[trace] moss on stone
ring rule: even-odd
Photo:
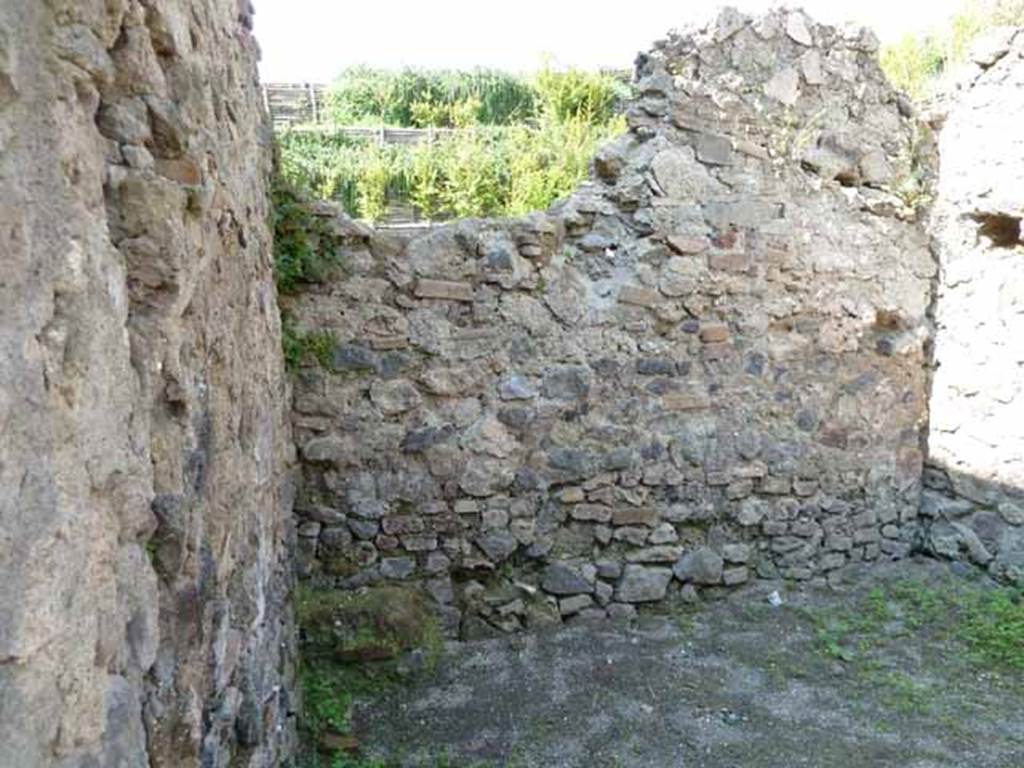
[[[419,589],[388,585],[368,587],[355,591],[300,589],[297,598],[297,619],[302,633],[304,653],[309,656],[333,658],[343,662],[391,659],[406,651],[421,647],[433,658],[438,653],[442,642],[440,628],[426,596]]]

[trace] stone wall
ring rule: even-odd
[[[266,184],[270,153],[258,95],[249,3],[241,0],[4,0],[0,10],[0,422],[0,766],[270,766],[289,745],[287,567],[283,559],[290,441],[267,218]]]
[[[906,191],[931,170],[905,103],[889,88],[876,64],[876,43],[868,32],[817,26],[800,13],[773,12],[755,21],[727,10],[707,29],[672,37],[638,60],[638,97],[628,111],[630,132],[598,153],[592,178],[568,201],[520,220],[466,221],[409,236],[363,229],[338,218],[338,231],[346,238],[347,274],[298,297],[286,307],[304,330],[330,330],[337,339],[329,367],[309,361],[296,379],[293,422],[303,461],[298,565],[313,585],[348,589],[381,582],[407,583],[431,593],[451,631],[471,636],[586,615],[629,616],[637,604],[737,585],[754,578],[823,579],[851,564],[907,555],[916,534],[926,405],[925,346],[933,260]]]
[[[1024,214],[1024,134],[1019,127],[1024,110],[1024,31],[1001,29],[977,43],[958,91],[950,98],[940,136],[941,171],[931,225],[941,269],[935,304],[935,370],[930,403],[929,465],[922,510],[931,524],[928,541],[931,551],[944,557],[969,559],[998,577],[1024,583],[1024,279],[1024,243],[1021,238],[1021,221]]]

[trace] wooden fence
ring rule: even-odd
[[[382,145],[389,144],[400,144],[411,145],[426,141],[431,141],[437,137],[471,129],[436,128],[407,128],[340,126],[328,123],[321,123],[316,125],[285,125],[284,129],[301,132],[339,134],[351,138],[360,139]]]
[[[327,85],[308,83],[266,83],[261,86],[264,105],[271,118],[275,130],[292,130],[335,133],[380,144],[401,144],[410,145],[432,140],[436,137],[450,133],[458,129],[442,128],[412,128],[339,126],[331,123],[324,109]]]

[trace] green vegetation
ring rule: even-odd
[[[442,644],[439,628],[426,598],[417,590],[393,586],[379,586],[357,591],[316,590],[304,586],[299,589],[296,601],[296,617],[302,631],[305,656],[332,658],[343,661],[391,660],[404,651],[421,648],[427,651],[431,659],[436,660]]]
[[[1024,671],[1024,592],[1008,587],[987,589],[970,583],[954,582],[935,587],[911,580],[872,590],[852,611],[832,612],[815,616],[818,646],[828,656],[845,661],[868,660],[878,646],[912,634],[935,642],[948,641],[963,648],[968,662],[975,667],[999,673],[1017,674]]]
[[[332,353],[337,341],[333,333],[327,330],[304,332],[295,327],[291,319],[286,313],[282,313],[282,346],[286,369],[290,371],[298,370],[306,356],[311,356],[324,368],[329,367],[331,361]]]
[[[622,132],[626,126],[620,117],[596,126],[581,118],[561,122],[545,118],[533,126],[483,127],[440,136],[433,141],[411,146],[379,146],[371,142],[359,142],[328,132],[291,131],[279,136],[282,175],[293,185],[306,187],[319,196],[339,202],[349,215],[373,221],[383,218],[390,200],[408,199],[424,218],[515,215],[545,208],[555,200],[572,192],[586,176],[591,158],[600,143]]]
[[[271,224],[274,241],[274,275],[279,294],[293,294],[304,284],[322,281],[343,266],[339,254],[340,238],[331,228],[328,220],[313,213],[311,203],[296,186],[277,177],[272,187],[272,203]],[[307,356],[311,356],[326,368],[329,364],[336,339],[330,331],[303,331],[295,326],[285,308],[281,311],[282,351],[286,369],[295,371]]]
[[[535,93],[528,82],[507,73],[485,70],[467,72],[443,70],[418,70],[409,68],[396,72],[359,66],[346,69],[327,92],[327,115],[332,122],[345,125],[450,126],[459,124],[454,116],[468,105],[472,105],[474,122],[491,125],[505,125],[520,122],[533,114]]]
[[[396,72],[359,66],[346,69],[327,92],[327,115],[330,122],[343,125],[382,125],[408,127],[466,127],[471,125],[502,126],[524,124],[549,113],[561,120],[584,117],[595,124],[605,124],[612,118],[616,103],[628,94],[626,78],[619,74],[585,72],[573,69],[556,71],[547,63],[532,79],[491,70],[466,71],[405,69]]]
[[[600,143],[626,129],[623,118],[614,112],[627,87],[612,75],[546,68],[529,80],[491,73],[416,72],[387,73],[363,68],[348,71],[331,92],[331,115],[336,123],[384,123],[405,126],[457,127],[460,131],[439,133],[433,140],[415,145],[382,146],[372,140],[354,138],[329,130],[289,130],[278,136],[281,175],[291,186],[306,189],[318,197],[337,201],[350,215],[376,222],[385,216],[391,201],[409,201],[424,218],[515,215],[543,208],[572,191],[586,177],[591,157]]]
[[[960,9],[943,29],[915,35],[907,35],[895,44],[884,46],[880,53],[881,66],[893,84],[915,99],[930,96],[942,75],[965,61],[970,44],[983,33],[997,26],[1024,24],[1024,0],[966,0]]]
[[[317,590],[301,585],[296,595],[296,619],[300,629],[302,659],[298,676],[304,704],[298,725],[306,747],[303,768],[383,768],[384,764],[357,757],[358,743],[351,735],[351,708],[354,697],[374,695],[396,684],[402,679],[397,660],[402,653],[416,649],[423,652],[423,671],[431,671],[438,661],[443,643],[440,628],[425,596],[416,590],[392,586],[369,587],[358,591]]]
[[[906,718],[940,719],[950,727],[957,720],[946,701],[952,693],[969,702],[978,681],[1018,690],[1024,681],[1024,591],[1008,587],[999,588],[953,578],[944,578],[934,584],[913,580],[893,582],[877,587],[845,607],[808,611],[815,628],[815,645],[825,658],[841,661],[854,686],[850,692],[866,694],[881,703],[888,714]],[[887,718],[877,725],[882,730],[892,730],[895,724]]]
[[[274,240],[274,272],[278,291],[283,294],[294,293],[302,283],[321,282],[342,265],[338,252],[340,240],[325,219],[314,214],[309,202],[295,185],[280,179],[275,181],[272,188],[272,229]]]

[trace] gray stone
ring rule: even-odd
[[[706,164],[713,165],[727,166],[733,164],[732,143],[727,137],[709,134],[700,134],[696,141],[696,153],[697,159]]]
[[[731,563],[745,564],[749,561],[751,553],[750,546],[746,544],[725,544],[722,548],[722,555],[724,560]]]
[[[520,546],[517,540],[509,531],[496,529],[487,531],[476,540],[477,544],[492,561],[500,562],[508,558]]]
[[[728,586],[734,586],[745,583],[749,580],[749,571],[745,566],[739,566],[741,567],[729,568],[724,569],[722,573],[722,583]]]
[[[366,520],[370,520],[375,521],[383,518],[387,511],[386,505],[382,502],[378,500],[364,499],[357,499],[350,503],[349,510],[352,516]]]
[[[603,579],[617,579],[621,576],[623,567],[621,562],[611,560],[600,560],[596,562],[597,575]]]
[[[720,184],[696,158],[694,151],[688,148],[666,149],[655,156],[651,163],[651,170],[659,190],[665,197],[682,200],[692,200],[714,193],[722,188]]]
[[[657,545],[670,544],[678,541],[679,536],[674,526],[670,523],[661,523],[651,533],[648,539],[649,543]]]
[[[529,382],[524,377],[517,375],[513,375],[499,383],[499,395],[502,400],[527,400],[535,398],[538,394],[536,390],[530,386]]]
[[[579,594],[590,594],[594,588],[578,573],[567,565],[562,563],[552,563],[544,569],[541,581],[541,588],[548,593],[561,596],[569,596]]]
[[[627,562],[634,563],[670,563],[674,562],[679,558],[682,548],[674,545],[663,545],[648,547],[638,550],[627,552],[626,557]]]
[[[473,457],[464,465],[459,484],[460,488],[469,495],[479,497],[487,497],[510,486],[515,478],[514,472],[507,462],[496,459],[481,457]]]
[[[609,584],[599,580],[595,585],[594,593],[597,603],[602,606],[607,606],[610,602],[614,593],[614,588]]]
[[[387,381],[375,381],[370,387],[370,397],[374,404],[386,415],[395,415],[418,407],[423,401],[413,382],[403,379]]]
[[[353,518],[348,521],[348,529],[352,531],[352,535],[357,539],[372,539],[377,535],[380,530],[380,523],[375,520],[358,520]]]
[[[680,581],[691,582],[701,585],[713,585],[721,583],[724,563],[721,556],[707,547],[702,547],[685,554],[680,557],[673,567],[673,572]]]
[[[585,609],[593,606],[594,602],[590,595],[584,594],[580,594],[559,600],[559,612],[563,618],[576,614]]]
[[[424,568],[425,572],[433,574],[444,573],[448,571],[451,565],[451,559],[442,552],[433,551],[428,554]]]
[[[561,366],[550,370],[545,374],[542,385],[543,395],[548,398],[558,400],[577,400],[585,398],[589,392],[590,386],[590,372],[588,368],[581,366]]]
[[[379,567],[381,576],[387,579],[394,579],[399,580],[407,578],[412,575],[415,570],[415,562],[412,558],[402,557],[395,558],[382,558]]]
[[[884,152],[879,149],[874,149],[867,152],[860,160],[860,171],[863,181],[867,184],[873,184],[877,185],[889,183],[893,178],[894,172]]]
[[[624,623],[634,620],[637,616],[637,609],[633,605],[622,603],[612,603],[607,608],[606,613],[608,618],[613,621]]]
[[[764,86],[765,94],[787,106],[794,106],[800,94],[799,85],[799,75],[793,67],[788,66],[778,70],[775,74]]]
[[[649,602],[664,599],[668,585],[672,578],[672,570],[668,568],[627,565],[615,591],[615,599],[621,602],[630,603]]]
[[[800,66],[805,82],[810,85],[823,85],[826,81],[824,71],[823,73],[820,53],[816,50],[808,50],[800,59]]]
[[[348,371],[357,372],[372,372],[378,370],[379,364],[376,356],[371,350],[355,344],[343,343],[335,345],[332,351],[331,366],[335,371],[344,372]]]
[[[1016,526],[1024,526],[1024,503],[1018,503],[1007,501],[1003,501],[998,506],[999,513],[1006,523]]]
[[[790,12],[786,17],[785,32],[794,41],[805,46],[812,46],[814,43],[812,35],[808,27],[806,19],[802,13],[798,12]]]

